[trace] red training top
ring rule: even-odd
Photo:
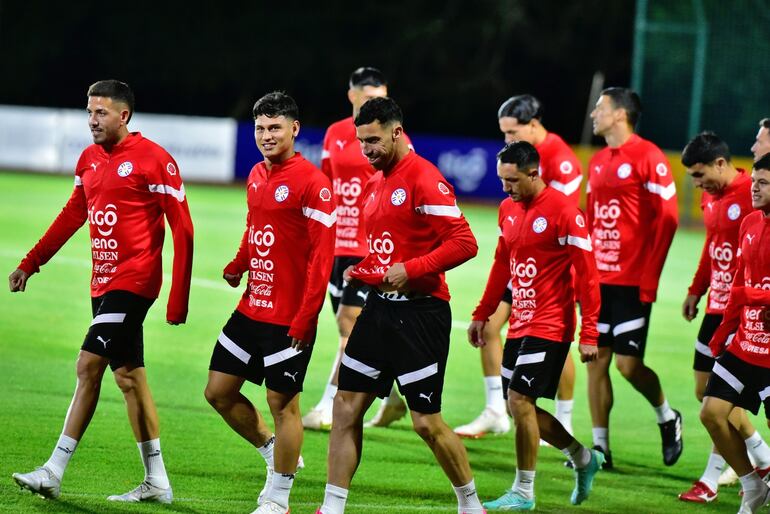
[[[157,298],[162,282],[162,251],[164,236],[163,213],[169,221],[174,241],[173,279],[167,309],[167,321],[183,323],[187,315],[193,251],[193,227],[182,181],[175,161],[163,148],[136,132],[130,134],[109,152],[95,143],[86,148],[80,156],[75,172],[75,186],[70,199],[44,235],[18,266],[29,274],[37,272],[88,219],[93,263],[91,286],[91,297],[97,297],[114,290],[125,290],[147,298]]]
[[[560,136],[548,131],[546,138],[539,144],[535,146],[540,158],[539,172],[546,184],[568,197],[575,206],[579,206],[580,196],[580,187],[583,177],[580,163],[576,155]]]
[[[573,339],[576,319],[575,310],[575,299],[581,302],[581,319],[580,344],[596,345],[598,338],[597,324],[600,306],[599,278],[585,219],[582,213],[571,201],[550,187],[546,188],[529,203],[515,202],[509,197],[500,204],[498,221],[501,234],[499,238],[493,264],[483,296],[473,313],[473,320],[486,320],[495,311],[508,280],[512,280],[512,310],[507,338],[538,337],[552,341],[570,343]],[[574,278],[571,273],[572,266],[576,271]]]
[[[601,284],[639,286],[641,302],[655,302],[659,278],[678,223],[676,189],[666,157],[658,147],[634,133],[624,144],[616,148],[605,147],[590,159],[587,210]]]
[[[433,164],[411,151],[386,174],[379,170],[367,184],[364,193],[364,213],[369,254],[353,269],[352,276],[375,287],[380,287],[385,273],[393,263],[403,263],[409,278],[408,288],[412,291],[449,301],[450,295],[445,279],[445,271],[455,267],[475,256],[478,250],[476,241],[465,218],[457,205],[453,189]]]
[[[730,288],[737,269],[738,237],[742,220],[752,211],[751,194],[751,179],[743,170],[739,170],[738,176],[718,194],[714,195],[704,192],[702,196],[701,204],[706,232],[706,238],[699,263],[691,285],[688,290],[688,294],[700,297],[708,290],[706,313],[711,314],[722,314],[728,301]]]
[[[262,161],[252,168],[247,183],[247,198],[248,210],[245,230],[236,257],[224,268],[224,273],[239,275],[248,271],[248,282],[237,310],[252,320],[290,327],[287,335],[305,341],[311,340],[316,330],[318,314],[323,304],[326,286],[333,262],[335,204],[329,180],[317,168],[298,153],[281,164],[273,164],[269,171]]]

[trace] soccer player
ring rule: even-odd
[[[604,138],[608,146],[595,154],[589,162],[588,207],[587,211],[600,278],[601,308],[599,319],[599,356],[588,365],[588,386],[594,445],[603,451],[607,459],[606,468],[612,467],[609,436],[609,415],[613,402],[609,365],[615,353],[617,369],[654,408],[661,434],[664,464],[670,466],[677,461],[682,451],[682,419],[680,413],[669,406],[656,373],[643,362],[652,304],[656,298],[659,278],[678,223],[677,204],[675,186],[666,157],[658,147],[633,133],[641,111],[641,101],[636,93],[626,88],[612,87],[602,92],[591,115],[594,134]]]
[[[525,141],[535,146],[540,156],[539,172],[546,184],[568,197],[575,206],[579,205],[582,176],[580,164],[575,154],[559,136],[546,130],[541,121],[543,109],[539,100],[530,94],[509,97],[498,109],[499,126],[506,143]],[[512,300],[510,288],[506,288],[495,312],[491,314],[484,328],[485,345],[481,346],[482,369],[484,374],[486,398],[486,407],[478,417],[468,424],[455,428],[455,432],[464,437],[478,438],[488,433],[507,433],[510,429],[510,422],[506,413],[500,370],[503,352],[500,335],[501,330],[510,317]],[[568,353],[557,393],[556,406],[556,417],[571,434],[574,385],[574,362]]]
[[[484,295],[474,312],[467,334],[471,345],[484,348],[484,329],[488,317],[496,310],[499,297],[510,279],[513,285],[511,322],[505,346],[502,365],[503,384],[507,391],[508,404],[516,424],[516,478],[510,490],[496,500],[484,503],[484,507],[497,510],[532,510],[535,506],[534,483],[539,438],[563,451],[574,465],[575,484],[570,503],[578,505],[588,498],[595,475],[604,463],[604,456],[600,451],[587,449],[572,436],[558,419],[536,405],[538,397],[554,398],[575,329],[575,297],[580,301],[582,318],[579,349],[582,362],[592,361],[597,355],[597,325],[600,297],[598,275],[584,215],[569,199],[547,185],[538,170],[539,154],[533,145],[522,141],[509,144],[498,153],[498,174],[509,197],[501,203],[498,220],[501,233]],[[576,270],[573,285],[572,267]]]
[[[755,161],[764,155],[770,152],[770,118],[764,118],[759,123],[759,128],[754,145],[751,148]]]
[[[148,385],[144,366],[142,325],[148,310],[158,295],[162,280],[162,252],[165,214],[173,233],[174,249],[173,273],[166,318],[172,326],[186,321],[192,267],[193,227],[179,170],[174,160],[163,148],[136,132],[129,132],[127,126],[134,111],[134,94],[126,83],[105,79],[91,85],[87,94],[88,123],[94,143],[82,152],[75,169],[74,188],[69,200],[45,234],[9,276],[11,292],[24,291],[29,277],[40,270],[88,219],[93,263],[91,286],[93,318],[79,353],[76,366],[77,385],[65,419],[63,430],[48,461],[33,472],[12,475],[20,486],[48,498],[58,498],[64,472],[96,409],[103,375],[108,365],[125,399],[129,420],[145,469],[145,476],[139,486],[125,494],[109,496],[107,500],[125,502],[154,501],[171,504],[173,496],[160,448],[158,414]]]
[[[387,80],[379,69],[369,67],[361,67],[352,72],[349,81],[348,99],[353,107],[353,115],[329,126],[324,139],[321,169],[332,180],[333,190],[338,207],[334,264],[328,287],[339,333],[339,348],[323,396],[317,405],[302,418],[304,428],[327,429],[331,427],[333,400],[337,390],[339,363],[354,323],[360,313],[369,290],[367,286],[355,286],[343,280],[342,274],[346,268],[359,262],[368,252],[362,214],[364,196],[360,193],[375,171],[361,152],[355,131],[354,120],[364,102],[372,98],[387,96]],[[379,411],[366,426],[386,426],[406,415],[407,407],[394,388],[382,402]]]
[[[708,344],[721,321],[737,266],[738,234],[741,222],[752,210],[751,199],[751,179],[744,171],[733,166],[728,145],[712,132],[704,132],[692,139],[683,150],[682,161],[696,188],[704,189],[701,202],[706,230],[706,237],[697,270],[683,305],[683,315],[687,321],[692,321],[697,316],[699,299],[708,291],[706,310],[696,341],[694,354],[695,396],[702,403],[704,391],[714,363],[714,359]],[[714,447],[710,455],[704,472],[689,490],[679,495],[680,500],[705,504],[716,499],[720,475],[725,467],[725,460]],[[761,469],[770,467],[770,449],[748,419],[743,409],[735,408],[731,415],[731,421],[740,434],[756,465]]]
[[[765,154],[754,163],[751,179],[751,196],[753,209],[758,209],[746,216],[740,227],[737,252],[738,262],[728,301],[721,322],[709,344],[712,352],[717,358],[706,386],[700,417],[717,449],[739,476],[743,489],[743,497],[739,513],[751,514],[770,501],[770,489],[750,463],[743,436],[729,419],[737,406],[758,413],[760,403],[765,401],[765,415],[770,419],[770,409],[767,401],[770,388],[770,258],[770,233],[767,228],[770,223],[770,154]]]
[[[344,511],[350,485],[361,457],[363,416],[375,397],[388,395],[395,379],[410,409],[414,429],[429,446],[455,490],[459,513],[482,513],[483,509],[479,501],[465,450],[459,438],[444,422],[441,415],[441,400],[451,329],[450,296],[443,272],[471,259],[477,252],[476,241],[456,201],[452,188],[433,165],[410,150],[403,137],[402,112],[391,98],[374,98],[363,104],[355,122],[360,147],[370,164],[378,170],[364,190],[364,212],[369,254],[359,263],[346,271],[346,280],[359,280],[370,285],[372,290],[354,327],[341,361],[338,392],[335,396],[328,457],[328,480],[323,504],[318,513],[339,514]]]
[[[297,104],[283,92],[272,92],[259,99],[253,107],[256,145],[265,159],[253,167],[247,182],[247,212],[246,226],[236,257],[224,268],[223,277],[232,287],[238,287],[243,274],[247,273],[247,286],[238,305],[220,334],[212,354],[205,397],[232,429],[254,446],[264,458],[267,468],[265,485],[259,496],[256,514],[289,513],[289,494],[294,481],[303,437],[299,400],[315,336],[318,314],[323,304],[326,282],[332,267],[336,211],[329,179],[293,148],[300,129]],[[275,426],[275,437],[255,407],[240,391],[246,380],[258,385],[265,384],[267,401]]]

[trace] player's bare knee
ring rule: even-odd
[[[630,357],[618,356],[615,364],[617,369],[626,380],[631,381],[636,379],[643,366],[642,362],[638,359]]]
[[[208,383],[204,391],[204,396],[209,404],[216,410],[219,411],[225,409],[232,404],[231,395],[227,392],[217,388],[211,384]]]
[[[296,393],[283,393],[271,390],[268,390],[267,395],[267,402],[272,415],[276,420],[294,416],[299,417],[299,408]]]
[[[115,381],[121,391],[125,395],[131,394],[137,390],[139,383],[136,377],[132,373],[128,372],[122,368],[115,371],[114,375]]]
[[[349,337],[358,316],[360,309],[352,309],[345,306],[341,306],[336,318],[338,330],[339,334],[343,337]]]
[[[436,441],[441,432],[441,427],[427,416],[413,416],[413,429],[425,442],[431,445]]]
[[[514,394],[510,390],[509,393],[508,404],[511,415],[515,421],[520,419],[531,413],[534,413],[534,407],[530,399],[523,395],[519,394]]]
[[[725,418],[723,421],[715,410],[710,408],[707,404],[703,404],[705,405],[701,408],[699,416],[702,424],[709,430],[719,427],[722,422],[726,423],[727,421]]]

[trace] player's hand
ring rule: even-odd
[[[11,292],[24,292],[25,290],[27,281],[30,275],[20,269],[15,269],[9,276],[9,287]]]
[[[579,350],[581,361],[584,363],[593,361],[598,358],[598,346],[594,345],[589,345],[580,343],[579,346]]]
[[[312,344],[313,343],[306,342],[304,341],[293,337],[291,343],[291,347],[297,351],[301,351],[311,346]]]
[[[241,279],[241,275],[239,274],[235,274],[225,273],[224,272],[223,277],[231,287],[236,288],[239,286]]]
[[[409,278],[407,274],[403,263],[395,263],[388,269],[383,277],[383,282],[390,285],[397,290],[402,290],[406,288]]]
[[[343,272],[342,276],[344,281],[353,287],[359,287],[364,283],[359,280],[355,278],[351,274],[354,268],[354,265],[349,265]]]
[[[682,313],[684,318],[688,321],[692,321],[697,316],[698,312],[698,307],[697,307],[700,297],[695,295],[687,295],[684,301],[682,308]]]
[[[487,344],[483,337],[483,331],[487,321],[474,320],[471,321],[467,330],[467,334],[469,343],[473,346],[478,348],[483,347]]]

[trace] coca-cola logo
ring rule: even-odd
[[[361,179],[358,177],[354,177],[348,182],[344,182],[340,179],[335,179],[333,184],[335,195],[341,198],[342,202],[346,205],[351,206],[355,204],[362,191]]]
[[[94,207],[89,209],[88,216],[89,222],[92,226],[96,226],[98,232],[103,236],[110,236],[118,220],[117,207],[113,204],[107,204],[103,210],[98,210]]]
[[[392,254],[394,250],[394,244],[391,238],[391,234],[387,231],[384,231],[380,237],[372,239],[371,233],[367,239],[370,254],[375,254],[380,262],[385,265],[390,263],[392,258]]]
[[[115,272],[117,268],[114,264],[110,263],[104,263],[100,264],[94,264],[94,272],[98,274],[111,274]]]
[[[266,224],[263,229],[255,230],[253,226],[249,228],[248,242],[256,247],[257,254],[261,257],[266,257],[269,253],[271,248],[275,242],[275,236],[272,225]]]
[[[271,296],[272,292],[273,284],[259,284],[252,286],[252,294],[260,296]]]
[[[616,199],[611,199],[606,205],[602,205],[597,202],[594,203],[594,210],[595,218],[599,220],[602,226],[609,229],[613,228],[617,225],[617,221],[621,214],[620,202]]]

